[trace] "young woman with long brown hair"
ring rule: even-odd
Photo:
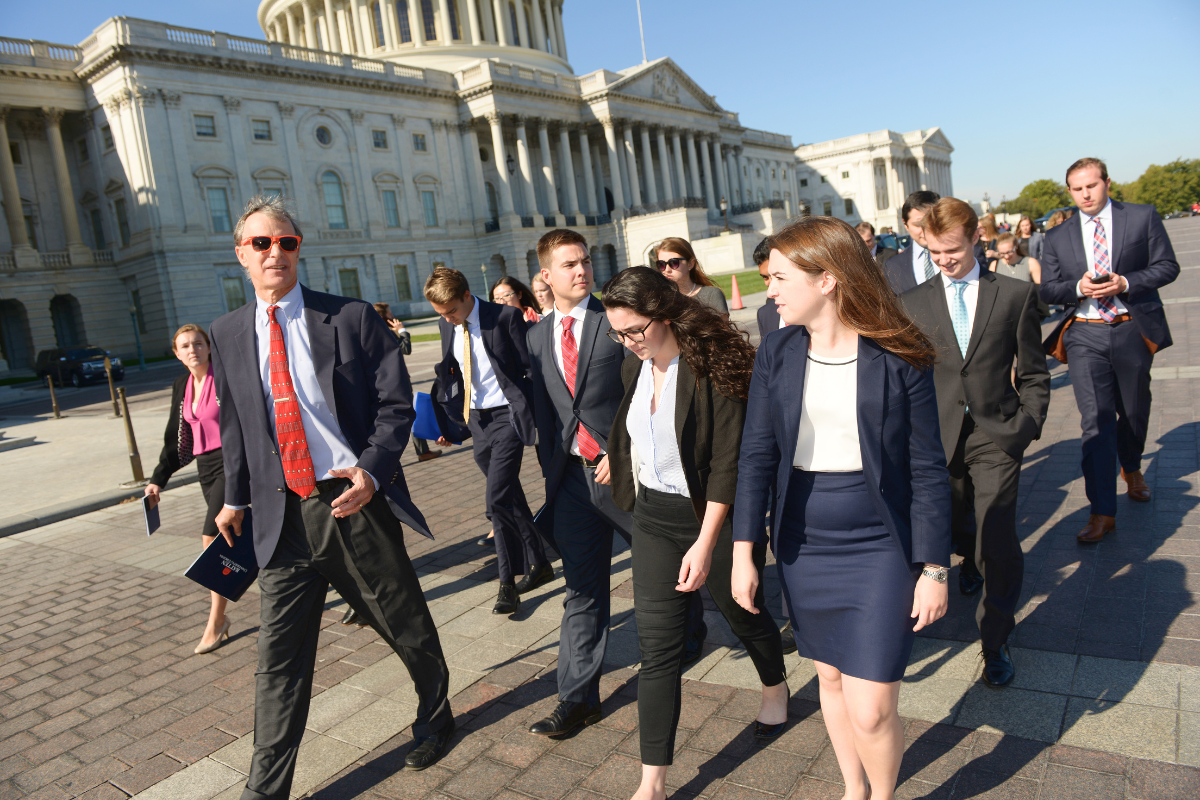
[[[830,217],[814,217],[790,224],[770,238],[770,294],[788,326],[768,336],[758,350],[749,392],[734,506],[732,596],[752,614],[761,571],[752,554],[765,537],[763,522],[773,492],[771,543],[782,570],[799,654],[816,662],[823,716],[845,783],[847,800],[892,800],[905,742],[897,708],[900,682],[910,655],[915,632],[946,613],[946,570],[950,557],[950,485],[941,441],[932,374],[935,348],[903,311],[861,238],[847,223]]]
[[[658,244],[655,250],[656,258],[654,266],[685,295],[694,298],[704,305],[711,307],[727,319],[729,312],[726,299],[721,289],[713,284],[704,272],[689,241],[678,237],[668,237]]]
[[[761,589],[754,593],[754,614],[740,607],[730,594],[733,544],[729,511],[737,486],[738,455],[754,358],[748,339],[710,308],[676,290],[663,275],[643,266],[620,272],[604,286],[602,299],[611,327],[609,335],[632,352],[621,365],[625,394],[607,439],[613,502],[633,514],[632,555],[635,612],[641,653],[638,699],[643,774],[635,800],[664,800],[665,776],[672,759],[681,701],[681,662],[687,636],[689,595],[704,585],[749,654],[762,684],[762,703],[755,732],[760,741],[778,737],[786,722],[788,696],[780,632],[764,606]],[[765,547],[759,546],[748,556],[758,570],[765,564]]]

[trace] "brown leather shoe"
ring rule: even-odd
[[[439,450],[430,450],[419,455],[418,460],[422,462],[434,459],[441,456],[443,453]]]
[[[1130,499],[1139,502],[1149,502],[1151,499],[1151,492],[1140,470],[1127,473],[1122,468],[1121,475],[1127,484],[1127,492]]]
[[[1110,516],[1091,514],[1087,525],[1077,534],[1077,541],[1084,543],[1097,543],[1107,534],[1115,530],[1115,517]]]

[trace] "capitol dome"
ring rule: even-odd
[[[348,54],[454,73],[482,59],[497,58],[531,68],[570,74],[562,22],[562,0],[261,0],[257,20],[269,40],[309,50]]]

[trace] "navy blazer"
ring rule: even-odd
[[[860,337],[857,366],[858,425],[863,471],[876,511],[908,562],[949,566],[951,546],[951,493],[940,433],[932,370],[922,372],[866,337]],[[739,476],[733,515],[733,541],[762,542],[765,535],[763,523],[773,487],[775,507],[771,509],[772,547],[776,547],[797,442],[809,342],[808,332],[801,326],[790,326],[767,338],[759,348],[750,387],[739,464]]]
[[[913,250],[911,246],[884,262],[883,269],[886,277],[894,292],[898,295],[918,286],[913,271]]]
[[[511,411],[511,421],[523,445],[534,444],[535,430],[531,382],[528,377],[530,361],[526,341],[527,326],[522,313],[513,307],[488,302],[476,296],[475,301],[479,306],[480,334],[491,366]],[[440,318],[439,325],[443,355],[442,361],[435,367],[434,397],[453,421],[462,418],[462,377],[458,354],[453,352],[454,326]],[[460,440],[468,437],[452,436]]]
[[[777,306],[775,302],[772,298],[768,298],[766,302],[757,312],[757,320],[760,336],[760,341],[773,331],[779,330],[780,326],[780,318]]]
[[[1154,344],[1156,351],[1170,346],[1172,341],[1158,289],[1173,282],[1179,276],[1179,267],[1169,238],[1154,206],[1110,201],[1112,205],[1112,231],[1108,231],[1111,270],[1128,281],[1128,292],[1117,295],[1121,303],[1126,307],[1144,339]],[[1082,234],[1081,213],[1076,213],[1070,219],[1046,232],[1042,246],[1040,299],[1049,304],[1061,304],[1070,308],[1046,342],[1056,343],[1065,324],[1072,316],[1079,303],[1075,287],[1088,269]]]
[[[393,513],[402,522],[428,538],[433,538],[422,514],[412,502],[399,464],[415,419],[412,385],[396,338],[370,304],[355,299],[316,292],[302,286],[305,317],[319,386],[360,466],[378,481]],[[286,483],[267,409],[259,366],[255,324],[256,303],[252,301],[214,321],[210,328],[211,354],[217,399],[220,405],[220,425],[225,477],[225,504],[254,507],[253,538],[259,567],[265,567],[274,552],[284,520]]]

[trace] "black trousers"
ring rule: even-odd
[[[489,409],[471,409],[468,425],[472,435],[474,459],[486,478],[486,515],[493,525],[499,578],[501,582],[512,582],[515,574],[527,574],[533,566],[547,563],[547,558],[521,485],[520,473],[524,447],[512,423],[510,406]]]
[[[633,515],[632,560],[635,611],[641,656],[638,687],[638,708],[642,763],[651,766],[671,765],[681,705],[681,661],[688,632],[688,607],[695,592],[676,591],[682,558],[695,543],[701,530],[691,500],[681,495],[663,493],[643,487],[639,490]],[[717,538],[705,584],[712,599],[746,649],[763,685],[772,687],[786,680],[780,631],[765,606],[761,581],[755,599],[760,614],[750,614],[733,600],[730,587],[733,556],[731,521],[727,519]],[[754,563],[761,576],[765,561],[765,545],[754,548]]]
[[[1023,579],[1024,558],[1016,528],[1016,510],[1021,463],[999,447],[967,415],[965,419],[955,452],[948,465],[952,492],[952,536],[956,552],[974,564],[983,577],[984,583],[976,614],[983,648],[998,651],[1013,630]]]
[[[1139,470],[1146,440],[1151,403],[1150,374],[1153,358],[1135,322],[1100,324],[1076,321],[1063,336],[1068,357],[1070,376],[1081,417],[1082,465],[1086,492],[1093,514],[1116,516],[1117,464],[1127,472]]]
[[[359,612],[402,659],[418,691],[418,711],[412,726],[414,737],[428,736],[454,724],[448,698],[449,676],[437,632],[413,568],[404,547],[401,527],[379,491],[361,511],[341,520],[331,516],[331,504],[350,484],[338,479],[305,500],[288,491],[280,540],[268,565],[260,571],[261,617],[258,644],[253,762],[242,800],[287,800],[308,713],[315,661],[327,589],[330,584]]]

